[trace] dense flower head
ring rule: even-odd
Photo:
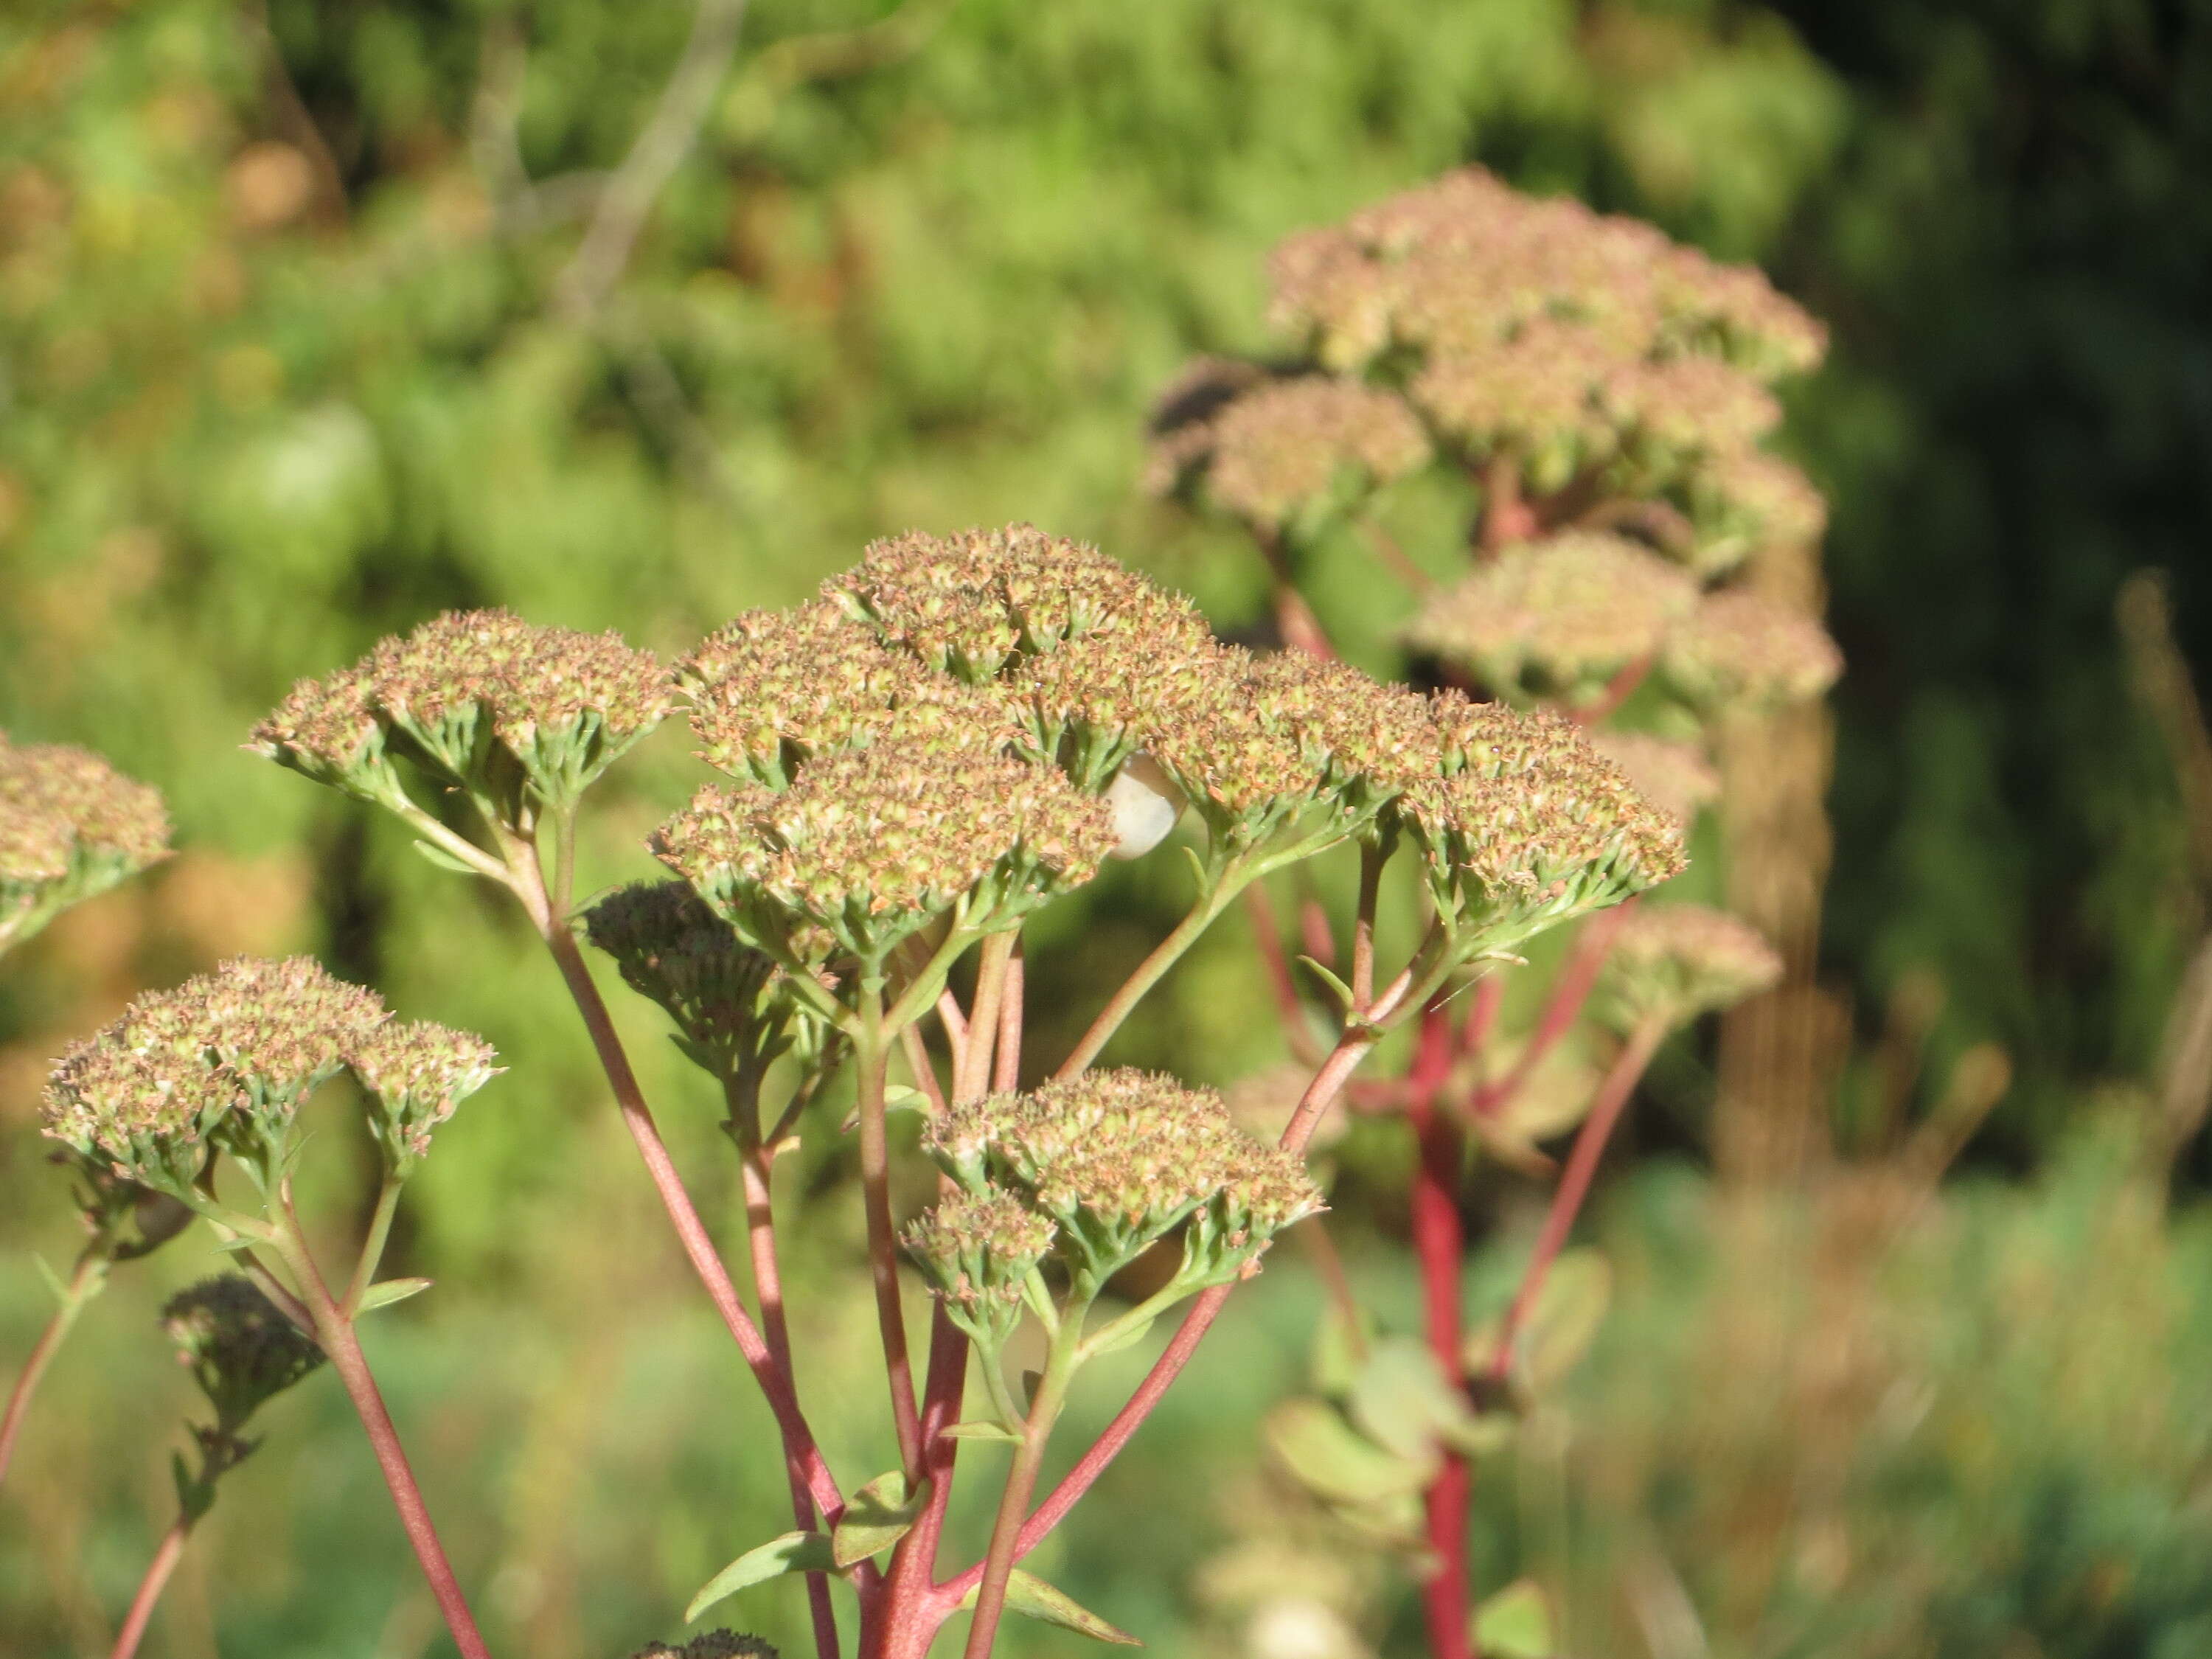
[[[122,775],[96,754],[66,744],[14,744],[0,733],[0,939],[9,936],[27,914],[44,915],[98,892],[167,855],[171,824],[159,791]]]
[[[1277,1231],[1323,1207],[1321,1196],[1296,1157],[1255,1139],[1236,1126],[1218,1093],[1189,1088],[1163,1074],[1118,1068],[1049,1082],[1032,1093],[994,1095],[931,1121],[926,1143],[944,1168],[970,1194],[1010,1189],[1058,1224],[1073,1265],[1099,1282],[1188,1218],[1185,1259],[1193,1287],[1242,1273]]]
[[[1409,383],[1408,394],[1439,429],[1479,457],[1509,445],[1527,457],[1541,488],[1558,488],[1583,466],[1607,459],[1619,445],[1619,435],[1600,399],[1601,390],[1619,363],[1605,337],[1588,324],[1540,315],[1510,335],[1431,355]]]
[[[1825,498],[1800,468],[1759,449],[1719,455],[1687,475],[1682,493],[1696,532],[1681,547],[1692,568],[1706,577],[1721,575],[1763,547],[1806,547],[1818,541],[1826,527],[1827,508]]]
[[[1778,952],[1758,929],[1728,912],[1693,904],[1656,905],[1646,903],[1625,918],[1613,936],[1593,1006],[1607,1022],[1626,1030],[1650,1018],[1677,1025],[1709,1012],[1725,1008],[1779,984],[1784,968]]]
[[[714,1071],[733,1071],[740,1055],[761,1052],[780,1012],[763,1008],[763,995],[782,973],[773,957],[741,942],[727,923],[684,880],[632,883],[599,899],[583,915],[590,943],[613,957],[627,984],[668,1012],[690,1053]]]
[[[174,1295],[161,1310],[161,1323],[216,1413],[219,1431],[234,1434],[263,1404],[308,1376],[324,1363],[325,1354],[252,1282],[240,1274],[222,1274],[203,1280]]]
[[[1619,901],[1677,874],[1684,866],[1681,826],[1648,803],[1614,765],[1598,754],[1574,724],[1548,713],[1522,716],[1461,701],[1439,699],[1439,720],[1460,763],[1455,771],[1411,782],[1396,809],[1424,854],[1432,897],[1470,951],[1506,951],[1547,926]]]
[[[1003,1342],[1020,1317],[1025,1279],[1052,1249],[1057,1230],[1051,1219],[1006,1191],[989,1188],[977,1192],[955,1190],[908,1226],[903,1241],[952,1318],[971,1334],[988,1343]]]
[[[1532,321],[1553,316],[1585,324],[1622,356],[1660,355],[1683,349],[1712,351],[1760,379],[1812,367],[1826,346],[1821,328],[1749,267],[1723,267],[1639,222],[1599,214],[1571,199],[1525,197],[1479,168],[1465,168],[1364,209],[1342,225],[1301,233],[1280,246],[1273,262],[1274,321],[1310,340],[1324,362],[1339,370],[1359,368],[1395,344],[1443,352],[1480,349]]]
[[[387,1161],[396,1170],[406,1170],[428,1152],[432,1131],[450,1118],[460,1103],[483,1087],[498,1072],[495,1049],[480,1036],[433,1023],[387,1021],[361,1034],[347,1054],[347,1062],[369,1098],[371,1125]]]
[[[790,790],[779,793],[758,786],[709,787],[653,835],[653,849],[750,940],[770,949],[790,945],[793,924],[824,929],[847,952],[872,959],[965,901],[969,926],[1002,925],[1046,896],[1088,880],[1117,843],[1109,808],[1075,789],[1056,769],[992,752],[939,752],[921,739],[895,738],[863,750],[824,754],[800,768]]]
[[[678,1647],[654,1642],[638,1650],[631,1659],[778,1659],[778,1650],[761,1638],[722,1628],[695,1637]]]
[[[1691,614],[1671,630],[1659,663],[1662,675],[1677,694],[1707,714],[1728,708],[1771,708],[1808,701],[1826,692],[1842,672],[1842,654],[1820,623],[1802,612],[1756,593],[1735,590],[1708,594]]]
[[[1695,459],[1709,454],[1734,455],[1748,452],[1780,422],[1782,410],[1771,393],[1758,382],[1711,356],[1687,354],[1656,360],[1639,360],[1617,367],[1606,376],[1597,395],[1610,421],[1632,441],[1648,447],[1647,464],[1669,477]]]
[[[1695,610],[1699,599],[1696,580],[1678,565],[1632,540],[1604,532],[1580,531],[1511,547],[1477,568],[1431,605],[1407,631],[1411,643],[1469,670],[1498,694],[1517,697],[1558,696],[1571,702],[1587,699],[1624,667],[1653,658],[1675,623]]]
[[[1632,784],[1658,811],[1687,826],[1700,810],[1719,798],[1720,778],[1704,752],[1697,745],[1649,733],[1599,730],[1589,734],[1592,746],[1621,769]]]
[[[1414,412],[1394,392],[1349,380],[1311,375],[1261,381],[1206,417],[1164,434],[1155,472],[1178,474],[1203,462],[1210,494],[1221,506],[1258,525],[1272,528],[1416,471],[1431,458],[1429,440]]]
[[[994,675],[1017,651],[1048,652],[1067,641],[1109,631],[1162,644],[1203,639],[1209,630],[1191,601],[1158,586],[1089,544],[1051,536],[1029,524],[1018,524],[994,530],[971,529],[947,538],[913,532],[871,544],[859,566],[829,582],[826,588],[876,625],[889,641],[906,648],[931,666],[975,680]]]
[[[382,641],[361,664],[319,681],[303,681],[253,730],[252,748],[315,780],[381,804],[393,805],[403,794],[391,757],[403,754],[447,784],[466,787],[510,811],[512,799],[526,791],[543,805],[565,808],[612,761],[663,719],[672,698],[665,668],[651,653],[629,647],[618,635],[531,625],[508,611],[493,610],[445,613],[403,636]]]
[[[690,699],[691,724],[702,741],[701,757],[721,771],[778,789],[787,787],[797,768],[814,755],[862,747],[884,738],[925,738],[947,750],[1004,747],[1015,735],[1009,706],[892,644],[835,599],[826,597],[789,611],[755,611],[738,617],[713,635],[678,665],[677,674]]]
[[[104,1030],[70,1047],[52,1073],[42,1104],[46,1133],[88,1157],[106,1160],[119,1174],[173,1195],[185,1196],[216,1146],[254,1157],[280,1148],[302,1100],[343,1066],[389,1016],[375,994],[334,979],[309,958],[237,959],[171,990],[145,994]]]

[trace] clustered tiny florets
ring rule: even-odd
[[[1774,987],[1783,977],[1784,964],[1772,945],[1752,925],[1729,913],[1694,904],[1646,904],[1625,917],[1613,937],[1593,1003],[1600,1015],[1619,1029],[1630,1030],[1648,1018],[1676,1025],[1733,1005]]]
[[[303,681],[254,729],[251,748],[319,781],[388,806],[405,799],[393,759],[404,757],[448,785],[469,788],[504,818],[520,816],[526,798],[542,806],[565,809],[611,763],[662,720],[672,698],[665,671],[653,653],[632,648],[617,636],[532,625],[503,610],[446,613],[402,637],[384,641],[360,664],[318,681]]]
[[[387,1032],[388,1012],[375,994],[335,979],[308,957],[236,960],[171,989],[143,994],[104,1030],[72,1046],[54,1066],[41,1109],[46,1133],[123,1177],[189,1201],[209,1159],[219,1150],[266,1164],[282,1152],[301,1104],[317,1088],[349,1065],[362,1069],[380,1139],[416,1158],[430,1128],[492,1074],[490,1050],[474,1038],[436,1026],[404,1026]]]
[[[39,918],[102,890],[168,854],[170,823],[160,792],[121,775],[98,756],[66,744],[13,744],[0,733],[0,940],[15,934],[26,919]]]
[[[1237,1127],[1218,1094],[1186,1086],[1166,1075],[1121,1069],[1091,1072],[1047,1084],[1033,1093],[994,1095],[932,1121],[925,1134],[931,1153],[965,1190],[980,1197],[1010,1192],[1055,1224],[1072,1266],[1099,1283],[1187,1218],[1185,1269],[1192,1285],[1221,1282],[1245,1271],[1277,1231],[1323,1207],[1321,1195],[1296,1156],[1258,1142]]]
[[[638,1650],[631,1659],[778,1659],[778,1650],[761,1638],[721,1628],[694,1638],[678,1647],[654,1642]]]
[[[977,1192],[955,1190],[908,1226],[903,1241],[951,1315],[970,1334],[985,1342],[1003,1342],[1020,1317],[1026,1279],[1053,1249],[1057,1230],[1053,1221],[1007,1191],[992,1189]]]
[[[216,1413],[218,1431],[233,1436],[264,1403],[303,1379],[325,1362],[321,1347],[295,1327],[250,1279],[233,1273],[204,1279],[174,1295],[161,1310],[161,1322]]]
[[[1211,495],[1224,507],[1263,527],[1279,527],[1317,503],[1359,493],[1415,472],[1431,459],[1431,444],[1415,412],[1395,392],[1354,381],[1316,375],[1261,380],[1205,415],[1164,428],[1153,468],[1156,484],[1168,488],[1201,465]]]
[[[1842,671],[1841,654],[1832,640],[1814,619],[1777,601],[1748,592],[1731,591],[1710,594],[1668,636],[1660,660],[1660,672],[1673,690],[1692,706],[1709,714],[1729,708],[1771,708],[1810,701],[1830,689]]]

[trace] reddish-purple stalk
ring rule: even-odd
[[[1490,1371],[1493,1380],[1501,1379],[1510,1371],[1513,1346],[1579,1213],[1607,1142],[1668,1028],[1664,1019],[1648,1015],[1632,1032],[1601,1084],[1591,1109],[1580,1130],[1528,1262],[1502,1323]]]
[[[59,1303],[31,1350],[0,1413],[0,1482],[3,1484],[28,1408],[43,1376],[62,1345],[86,1302],[93,1296],[108,1267],[108,1258],[96,1248],[89,1248],[80,1255]]]
[[[1432,1356],[1444,1376],[1456,1384],[1463,1378],[1461,1288],[1464,1236],[1459,1209],[1462,1146],[1457,1123],[1438,1107],[1438,1097],[1453,1063],[1455,1031],[1440,995],[1423,1010],[1405,1112],[1418,1147],[1410,1197],[1412,1236],[1422,1285],[1425,1333]],[[1430,1651],[1434,1659],[1473,1659],[1468,1628],[1471,1599],[1468,1553],[1468,1515],[1472,1487],[1472,1468],[1464,1452],[1444,1447],[1437,1470],[1424,1492],[1425,1536],[1432,1562],[1422,1590]]]
[[[181,1513],[166,1531],[141,1580],[110,1652],[110,1659],[133,1659],[156,1606],[185,1546],[193,1522]]]
[[[368,1438],[411,1548],[463,1659],[489,1659],[489,1653],[428,1511],[428,1507],[350,1320],[333,1300],[292,1211],[289,1191],[283,1191],[273,1243],[294,1277],[296,1296],[311,1316],[318,1341],[348,1394]]]
[[[1476,1089],[1470,1106],[1478,1115],[1497,1112],[1516,1097],[1540,1063],[1573,1026],[1594,988],[1617,933],[1638,901],[1631,898],[1585,921],[1534,1030],[1511,1069],[1493,1082],[1486,1082]],[[1463,1036],[1462,1049],[1477,1053],[1486,1033],[1470,1030]]]

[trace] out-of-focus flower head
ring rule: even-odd
[[[106,890],[168,854],[171,825],[159,791],[122,775],[98,756],[69,745],[14,744],[0,733],[0,948],[21,941],[61,909]]]
[[[1244,1274],[1277,1231],[1324,1207],[1321,1194],[1296,1157],[1255,1140],[1235,1125],[1217,1093],[1188,1088],[1162,1074],[1126,1069],[1096,1071],[1048,1084],[1032,1093],[994,1095],[931,1121],[925,1144],[946,1172],[971,1194],[1010,1190],[1055,1223],[1072,1268],[1096,1286],[1186,1220],[1182,1283],[1190,1291]]]
[[[1521,455],[1531,481],[1540,489],[1559,489],[1581,470],[1609,460],[1620,447],[1620,434],[1600,401],[1600,392],[1619,362],[1605,336],[1589,325],[1547,315],[1531,319],[1510,335],[1431,354],[1412,379],[1408,394],[1441,431],[1477,458],[1509,447]]]
[[[162,1308],[161,1322],[217,1414],[216,1433],[233,1437],[262,1405],[310,1375],[325,1362],[324,1352],[286,1317],[252,1281],[238,1274],[223,1274],[203,1280],[174,1295]]]
[[[250,748],[314,780],[381,805],[403,805],[407,796],[393,760],[404,757],[446,785],[466,789],[511,827],[525,828],[537,809],[567,810],[605,768],[663,719],[672,701],[666,672],[656,656],[629,647],[617,636],[532,625],[502,610],[441,614],[403,637],[385,640],[360,664],[319,681],[304,680],[254,730]]]
[[[1679,696],[1707,717],[1728,709],[1769,709],[1816,699],[1832,685],[1842,671],[1842,653],[1820,623],[1801,611],[1758,594],[1735,589],[1706,595],[1692,613],[1671,629],[1658,665],[1662,678]]]
[[[992,752],[939,750],[922,740],[897,737],[864,749],[824,754],[801,767],[789,791],[710,786],[653,835],[652,848],[748,942],[787,958],[807,956],[801,938],[816,930],[861,962],[879,962],[901,942],[957,910],[962,925],[976,930],[1006,927],[1048,898],[1090,879],[1118,842],[1109,807],[1075,789],[1057,769]]]
[[[1702,750],[1694,744],[1644,732],[1627,732],[1602,729],[1589,733],[1593,748],[1620,768],[1631,783],[1656,809],[1687,828],[1704,807],[1719,798],[1720,779]]]
[[[1707,579],[1722,575],[1764,547],[1804,547],[1818,541],[1826,527],[1827,513],[1826,499],[1800,469],[1778,457],[1754,449],[1719,455],[1687,474],[1681,494],[1695,531],[1681,549],[1692,568]]]
[[[1643,905],[1624,919],[1614,935],[1593,1001],[1593,1010],[1603,1021],[1626,1032],[1652,1018],[1670,1025],[1684,1024],[1704,1013],[1724,1009],[1777,985],[1784,975],[1784,963],[1773,946],[1754,927],[1727,912],[1692,904]]]
[[[1698,584],[1682,568],[1626,538],[1590,532],[1570,532],[1507,549],[1436,599],[1407,631],[1409,642],[1473,673],[1490,690],[1520,702],[1554,697],[1571,704],[1590,700],[1623,668],[1654,659],[1673,627],[1698,605]]]
[[[721,1628],[694,1638],[678,1647],[654,1642],[638,1650],[630,1659],[779,1659],[777,1650],[761,1638]]]
[[[1057,1231],[1052,1220],[1007,1191],[988,1188],[980,1191],[954,1190],[907,1228],[903,1240],[953,1321],[990,1352],[1001,1346],[1019,1322],[1027,1278],[1052,1249]]]
[[[1309,375],[1257,381],[1200,419],[1163,429],[1156,441],[1151,477],[1167,489],[1201,469],[1212,500],[1255,525],[1272,531],[1350,507],[1374,489],[1416,471],[1431,459],[1431,445],[1418,417],[1396,393],[1344,378]],[[1172,404],[1189,404],[1185,395],[1172,397]]]
[[[459,1105],[499,1074],[495,1049],[480,1036],[429,1022],[386,1022],[365,1031],[350,1048],[346,1060],[368,1097],[370,1125],[389,1169],[403,1176],[428,1152],[432,1131],[450,1118]]]

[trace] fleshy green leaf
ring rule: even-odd
[[[953,1424],[940,1431],[942,1437],[957,1439],[991,1442],[1009,1444],[1020,1444],[1023,1437],[994,1423],[980,1419]]]
[[[1333,1407],[1318,1399],[1301,1398],[1284,1402],[1269,1413],[1265,1426],[1266,1439],[1276,1456],[1297,1480],[1321,1496],[1354,1504],[1374,1502],[1423,1486],[1436,1468],[1434,1455],[1411,1458],[1382,1447],[1356,1431]]]
[[[416,851],[434,865],[444,870],[467,876],[478,876],[482,872],[464,861],[428,842],[418,840],[412,843]]]
[[[842,1571],[891,1547],[912,1528],[927,1498],[930,1486],[926,1480],[909,1498],[903,1474],[896,1470],[869,1482],[853,1496],[832,1534],[833,1565]]]
[[[794,1531],[782,1534],[741,1555],[715,1575],[694,1597],[684,1615],[686,1624],[696,1621],[702,1613],[738,1590],[787,1573],[835,1570],[833,1543],[829,1534],[810,1531]]]
[[[1370,1345],[1367,1360],[1352,1383],[1346,1406],[1352,1421],[1371,1440],[1405,1458],[1422,1458],[1447,1428],[1456,1428],[1474,1414],[1465,1395],[1449,1382],[1425,1344],[1407,1337],[1382,1339]]]
[[[1469,1625],[1474,1645],[1488,1659],[1551,1659],[1556,1648],[1550,1608],[1540,1588],[1532,1580],[1523,1578],[1510,1584],[1486,1598],[1476,1610]]]
[[[1008,1610],[1112,1644],[1141,1646],[1142,1642],[1085,1609],[1062,1591],[1020,1568],[1010,1572],[1005,1603]],[[971,1589],[960,1605],[971,1609],[977,1598],[977,1590]]]
[[[1349,1318],[1332,1303],[1316,1327],[1310,1365],[1315,1387],[1330,1398],[1340,1398],[1349,1394],[1358,1378],[1372,1340],[1371,1323],[1363,1310],[1355,1310]]]
[[[372,1285],[363,1293],[356,1312],[364,1313],[405,1300],[431,1287],[433,1280],[423,1276],[390,1279]]]

